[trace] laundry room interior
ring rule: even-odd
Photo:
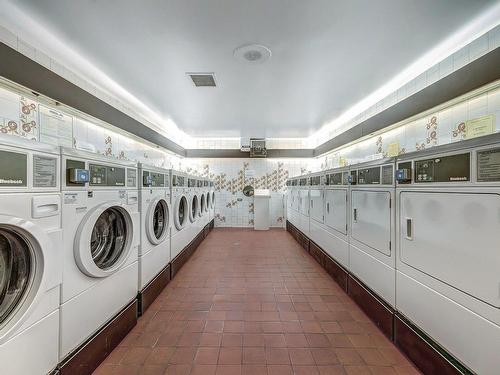
[[[500,0],[221,0],[121,1],[0,0],[0,375],[322,375],[499,374],[500,365]]]

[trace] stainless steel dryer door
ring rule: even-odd
[[[354,190],[352,193],[352,209],[351,218],[352,238],[371,248],[388,256],[391,255],[390,243],[391,239],[391,215],[390,202],[391,196],[390,192],[385,191]]]
[[[325,224],[329,227],[343,234],[347,234],[347,189],[326,189],[325,192]]]
[[[451,192],[401,191],[400,198],[399,224],[400,228],[400,260],[406,264],[486,303],[500,308],[500,195],[495,193],[467,192]]]
[[[311,218],[318,222],[323,223],[324,217],[324,205],[323,198],[324,194],[323,190],[317,189],[311,189],[309,193],[310,199],[310,214]]]

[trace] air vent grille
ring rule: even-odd
[[[187,73],[196,87],[216,87],[216,85],[215,78],[213,73]]]
[[[261,138],[257,139],[258,138],[251,138],[250,141],[250,157],[253,158],[266,158],[267,156],[267,152],[265,139]]]

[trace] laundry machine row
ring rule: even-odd
[[[144,311],[170,279],[171,248],[173,244],[171,226],[174,221],[171,196],[175,189],[171,182],[176,172],[67,148],[60,148],[7,135],[0,135],[0,359],[2,373],[34,375],[55,372],[62,374],[90,374],[136,324],[139,304]],[[194,238],[188,240],[181,251],[192,253],[209,232],[205,229],[213,224],[213,181],[197,181],[204,194],[204,210],[197,215],[203,229]],[[182,221],[182,214],[177,213],[177,219]]]
[[[499,284],[500,254],[498,250],[500,221],[500,135],[493,135],[418,152],[289,179],[285,193],[287,229],[332,276],[379,327],[425,373],[471,373],[496,374],[500,361],[495,351],[500,345],[500,303]],[[300,222],[300,179],[308,178],[309,235],[303,230],[304,224]]]
[[[213,189],[213,182],[209,181],[205,184],[203,179],[199,177],[187,174],[183,172],[172,170],[171,175],[171,192],[173,211],[173,222],[171,238],[171,277],[173,278],[187,261],[214,226],[214,215],[210,215],[209,211],[214,209],[215,197]]]

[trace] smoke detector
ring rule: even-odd
[[[244,45],[239,47],[235,49],[233,53],[234,57],[245,62],[253,64],[259,64],[263,63],[269,59],[272,55],[271,50],[267,47],[262,45],[254,44]]]

